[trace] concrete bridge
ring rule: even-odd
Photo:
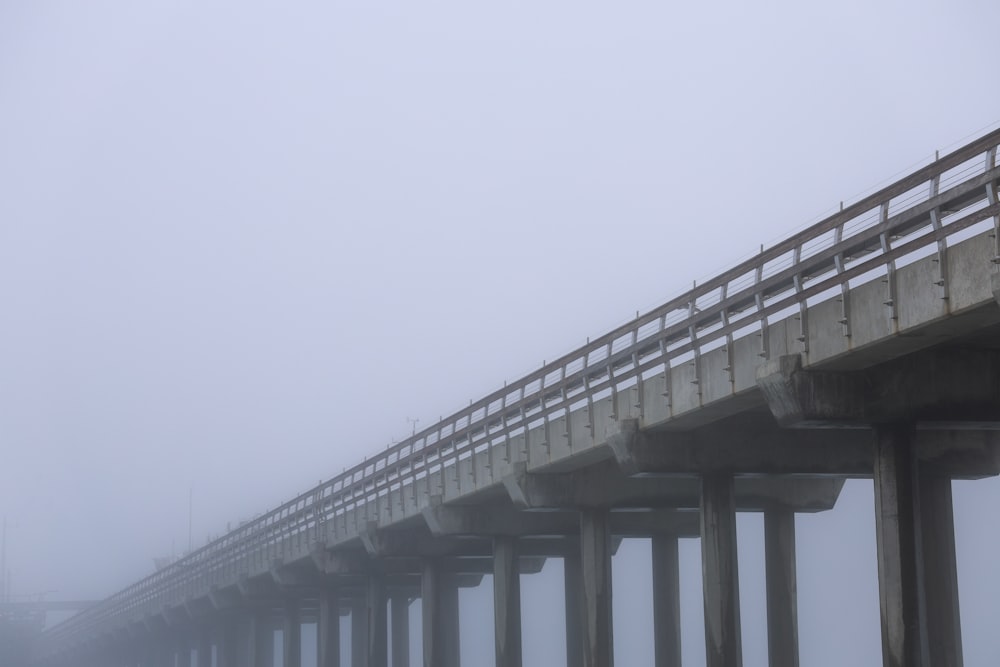
[[[621,327],[506,386],[103,601],[47,632],[33,664],[52,667],[271,666],[275,630],[281,628],[285,667],[299,667],[302,622],[317,622],[319,666],[340,665],[340,615],[350,614],[352,665],[409,667],[408,606],[420,601],[425,667],[458,667],[458,589],[493,574],[497,666],[521,666],[520,574],[537,570],[546,558],[564,558],[567,666],[610,667],[613,663],[611,556],[621,536],[652,537],[656,666],[680,665],[677,537],[701,538],[706,645],[708,667],[739,667],[741,655],[735,515],[739,510],[764,513],[769,657],[773,667],[798,666],[794,515],[833,508],[845,477],[873,477],[884,666],[955,667],[963,664],[950,481],[1000,473],[1000,174],[997,131],[983,136]]]

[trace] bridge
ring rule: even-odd
[[[769,661],[772,666],[798,666],[794,514],[831,509],[846,478],[874,479],[883,663],[886,667],[958,667],[962,662],[951,482],[1000,474],[1000,167],[996,164],[1000,131],[993,131],[942,157],[694,288],[362,462],[47,631],[32,664],[50,667],[270,666],[279,629],[285,667],[300,667],[302,623],[317,622],[318,664],[340,665],[340,615],[349,615],[353,665],[409,667],[409,606],[419,600],[424,666],[458,667],[458,589],[493,575],[497,666],[521,667],[520,574],[537,570],[546,558],[564,558],[567,666],[612,667],[613,644],[611,555],[622,536],[652,537],[656,667],[679,666],[678,537],[701,539],[707,664],[711,667],[742,665],[735,514],[745,510],[764,513]]]

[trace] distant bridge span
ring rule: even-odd
[[[612,666],[611,559],[617,536],[653,536],[656,667],[680,665],[676,539],[701,535],[708,666],[741,665],[735,511],[764,511],[770,664],[798,666],[793,513],[831,508],[846,477],[874,477],[884,664],[888,667],[958,666],[962,659],[950,480],[1000,473],[1000,226],[998,132],[994,130],[605,335],[523,377],[47,631],[34,664],[53,666],[207,665],[214,646],[220,665],[270,665],[272,628],[284,628],[285,667],[299,667],[299,628],[304,617],[318,621],[320,666],[339,665],[339,614],[351,613],[353,665],[408,667],[407,605],[421,599],[425,666],[458,667],[457,586],[476,583],[486,571],[494,576],[497,667],[521,667],[518,573],[538,568],[545,557],[565,558],[568,665]],[[387,616],[392,613],[390,657]]]

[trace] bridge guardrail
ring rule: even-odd
[[[389,489],[456,465],[458,461],[481,451],[490,452],[531,428],[639,384],[646,378],[724,346],[731,351],[734,338],[752,332],[761,334],[761,356],[769,356],[768,321],[794,313],[800,315],[801,343],[807,346],[808,306],[837,293],[847,297],[851,285],[879,274],[887,283],[886,307],[894,310],[895,270],[900,263],[936,252],[944,276],[950,237],[992,224],[997,242],[994,263],[1000,263],[1000,203],[996,200],[1000,173],[997,157],[1000,133],[997,129],[864,198],[673,299],[504,387],[235,530],[64,622],[46,633],[54,644],[116,628],[208,592],[213,586],[230,585],[241,575],[266,571],[274,561],[301,557],[316,542],[336,541],[344,533],[335,520],[351,509],[382,503]],[[947,298],[947,285],[944,279],[939,285]],[[845,310],[844,327],[850,326]]]

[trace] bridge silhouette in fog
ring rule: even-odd
[[[419,601],[424,666],[459,667],[458,589],[493,575],[497,667],[521,666],[520,574],[539,570],[546,558],[564,558],[567,666],[610,667],[613,663],[611,556],[620,537],[651,537],[656,667],[680,666],[678,537],[700,537],[708,667],[735,667],[742,663],[735,514],[743,510],[764,514],[768,652],[771,666],[798,666],[794,514],[832,509],[846,478],[873,478],[884,666],[953,667],[962,663],[951,481],[1000,474],[1000,167],[996,164],[1000,131],[994,131],[887,186],[626,324],[544,366],[235,530],[45,632],[32,664],[50,667],[272,666],[277,630],[285,667],[300,667],[302,623],[317,623],[318,665],[340,666],[341,615],[350,615],[352,666],[409,667],[409,606]]]

